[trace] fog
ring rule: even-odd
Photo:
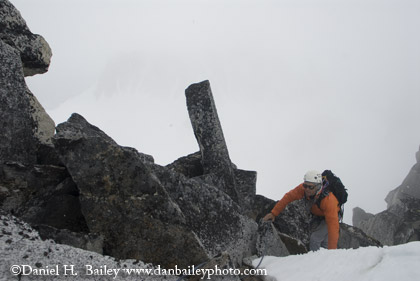
[[[152,155],[158,164],[165,165],[181,157],[199,150],[188,116],[184,91],[191,84],[205,80],[210,82],[231,159],[239,168],[258,171],[257,193],[276,200],[302,181],[305,171],[330,169],[340,177],[349,191],[349,200],[345,207],[345,222],[351,223],[352,208],[358,206],[374,214],[387,208],[384,199],[388,192],[400,185],[416,161],[415,156],[420,144],[420,35],[420,2],[408,0],[330,0],[258,0],[171,1],[167,0],[78,0],[74,1],[52,0],[11,0],[21,13],[33,33],[41,34],[51,46],[53,53],[51,66],[46,74],[26,78],[28,86],[57,124],[63,122],[74,112],[80,113],[91,123],[100,128],[121,145],[134,147],[141,152]]]

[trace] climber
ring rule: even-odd
[[[336,250],[339,236],[339,216],[340,208],[337,199],[333,193],[331,192],[322,196],[324,187],[327,185],[326,181],[322,179],[322,174],[317,171],[311,170],[304,175],[304,182],[285,194],[282,199],[278,201],[270,213],[269,213],[262,219],[265,221],[274,221],[275,217],[279,215],[285,208],[288,204],[296,200],[305,198],[308,208],[316,217],[318,219],[314,220],[320,223],[316,226],[310,237],[310,243],[309,247],[312,252],[320,249],[320,247]]]

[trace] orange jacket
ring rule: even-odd
[[[331,191],[320,203],[320,207],[316,204],[312,204],[311,211],[315,216],[321,216],[325,217],[326,222],[328,231],[328,249],[336,249],[338,241],[339,235],[339,222],[338,213],[340,209],[338,205],[338,201],[334,195]],[[296,200],[304,198],[305,194],[303,184],[300,184],[295,188],[285,194],[283,198],[277,202],[271,212],[273,215],[278,216],[285,208],[288,204]]]

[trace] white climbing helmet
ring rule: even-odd
[[[319,172],[315,170],[311,170],[307,172],[306,173],[304,176],[304,181],[307,182],[319,184],[322,183],[322,174]]]

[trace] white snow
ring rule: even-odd
[[[314,281],[318,280],[327,281],[331,280],[338,281],[363,281],[368,280],[393,281],[402,280],[400,281],[420,280],[420,242],[417,241],[402,245],[385,247],[381,248],[377,247],[367,247],[356,249],[321,250],[316,252],[311,252],[306,254],[281,257],[265,256],[259,268],[265,268],[267,271],[266,281],[303,281],[310,280]],[[253,261],[253,265],[257,266],[260,261],[260,258]]]

